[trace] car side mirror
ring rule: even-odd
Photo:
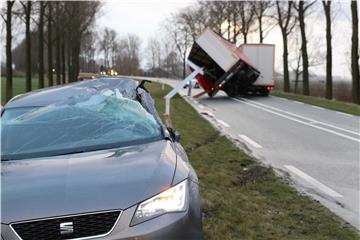
[[[172,141],[179,142],[180,140],[180,133],[178,131],[171,128],[168,128],[168,130],[172,139],[174,140]]]
[[[175,129],[174,135],[174,139],[173,137],[174,141],[179,142],[180,142],[180,136],[181,136],[179,132],[176,130]]]

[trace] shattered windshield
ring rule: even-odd
[[[137,101],[125,97],[118,90],[102,89],[104,90],[93,92],[86,92],[77,96],[72,97],[62,102],[42,107],[10,108],[5,110],[1,118],[2,122],[1,125],[2,129],[1,134],[2,141],[1,151],[2,159],[17,159],[25,157],[37,157],[50,156],[69,153],[103,149],[113,147],[130,145],[143,143],[156,140],[162,137],[161,127],[152,114],[145,110],[143,106]]]

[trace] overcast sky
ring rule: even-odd
[[[139,36],[145,42],[148,37],[153,36],[158,33],[161,25],[167,17],[176,12],[180,9],[194,2],[190,0],[172,0],[168,1],[162,0],[118,0],[116,1],[105,1],[104,6],[100,15],[101,17],[98,21],[98,25],[101,27],[109,27],[114,29],[121,35],[125,35],[129,33],[133,33]]]

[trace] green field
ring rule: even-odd
[[[309,104],[318,106],[326,108],[333,110],[360,116],[360,105],[344,102],[332,100],[329,100],[324,98],[308,96],[301,95],[290,93],[286,93],[278,91],[275,91],[271,93],[271,95],[279,97],[285,98],[302,102]]]
[[[317,202],[300,194],[284,180],[275,175],[272,169],[261,166],[253,159],[245,154],[217,131],[186,102],[177,95],[171,102],[172,113],[171,120],[174,128],[181,132],[181,142],[187,152],[189,158],[199,177],[204,217],[203,221],[204,225],[205,239],[348,239],[359,239],[359,235],[350,225],[345,223]],[[155,100],[158,111],[161,115],[164,110],[164,102],[163,97],[170,89],[161,90],[158,84],[147,84],[150,91]]]
[[[15,96],[17,95],[25,92],[25,77],[13,77],[13,96]],[[1,79],[1,104],[3,105],[5,102],[6,81],[6,78],[2,76]],[[32,89],[34,90],[38,89],[38,81],[37,77],[33,77],[32,80]],[[48,82],[46,78],[45,79],[45,86],[48,86]]]

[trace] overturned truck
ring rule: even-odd
[[[239,47],[226,40],[208,28],[196,39],[193,45],[188,58],[191,62],[196,64],[197,66],[202,67],[204,71],[203,75],[198,74],[196,78],[198,82],[205,91],[210,97],[214,96],[219,90],[223,90],[227,95],[232,96],[243,94],[249,94],[268,95],[273,88],[274,84],[274,54],[275,46],[271,44],[243,44]]]

